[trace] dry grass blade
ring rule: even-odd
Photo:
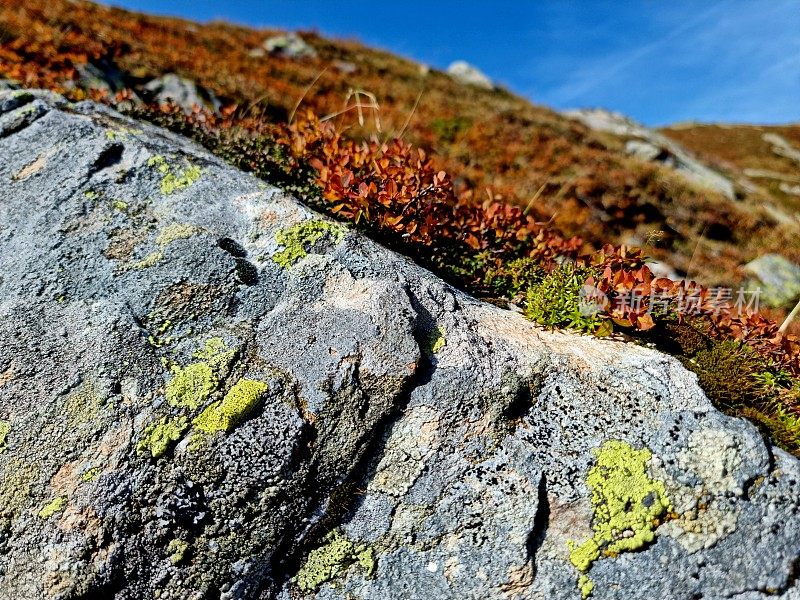
[[[288,125],[292,123],[298,109],[310,90],[311,90],[324,73],[327,71],[328,67],[327,66],[320,71],[304,90],[301,96],[298,100],[293,107],[291,112],[288,118]]]

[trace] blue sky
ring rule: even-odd
[[[442,69],[458,58],[477,65],[494,80],[537,103],[559,108],[600,106],[620,111],[652,126],[689,120],[769,123],[800,122],[800,0],[696,0],[536,1],[419,1],[241,0],[112,0],[104,3],[151,13],[175,15],[201,21],[220,19],[255,26],[316,30],[332,37],[353,38]]]

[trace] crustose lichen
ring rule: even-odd
[[[275,240],[285,248],[274,254],[273,259],[277,264],[284,268],[288,268],[307,255],[310,249],[327,234],[332,236],[335,244],[340,243],[345,231],[344,226],[321,220],[309,220],[288,227],[277,232]]]
[[[293,580],[302,591],[312,591],[318,589],[322,584],[339,576],[351,565],[357,562],[361,567],[367,577],[372,576],[376,567],[376,561],[373,549],[365,545],[357,545],[336,531],[332,531],[325,538],[324,544],[310,552],[305,562]]]
[[[588,473],[587,484],[591,491],[591,500],[593,511],[592,529],[595,535],[581,544],[570,542],[570,560],[581,573],[579,584],[584,598],[592,593],[593,584],[586,574],[594,562],[602,556],[614,557],[622,552],[638,550],[655,539],[655,529],[672,509],[662,482],[650,478],[647,473],[647,464],[653,454],[646,448],[637,451],[623,441],[610,440],[596,451],[597,463]]]

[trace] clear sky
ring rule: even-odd
[[[616,0],[612,1],[528,0],[445,1],[251,0],[106,0],[102,3],[158,14],[167,14],[203,21],[219,19],[255,26],[316,30],[331,37],[350,38],[441,68],[460,58],[478,66],[494,80],[533,101],[558,108],[600,106],[620,111],[652,126],[689,120],[769,123],[800,122],[800,0]]]

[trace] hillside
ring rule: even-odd
[[[619,115],[597,110],[562,114],[534,104],[477,77],[471,82],[350,41],[332,41],[310,32],[296,35],[218,23],[203,25],[177,19],[153,17],[69,0],[2,1],[0,15],[0,74],[11,88],[48,88],[74,101],[91,98],[191,138],[230,163],[300,197],[309,206],[348,223],[468,291],[549,327],[561,327],[653,345],[674,355],[697,374],[705,391],[720,409],[755,420],[786,449],[800,453],[800,341],[778,325],[800,292],[800,237],[790,189],[760,184],[752,169],[775,171],[790,184],[795,136],[788,128],[767,144],[755,141],[748,128],[696,127],[651,131]],[[192,183],[198,171],[190,165],[175,171],[163,161],[166,189],[181,189]],[[773,279],[772,306],[755,313],[743,294]],[[38,116],[26,113],[31,100],[22,89],[8,104],[26,104],[5,127],[7,136]],[[110,142],[135,132],[110,132]]]
[[[80,2],[35,0],[23,3],[4,1],[1,17],[0,73],[30,86],[45,87],[77,97],[93,86],[116,92],[126,86],[143,94],[146,83],[171,72],[191,80],[215,95],[219,106],[236,106],[238,113],[263,115],[270,121],[283,122],[296,110],[310,109],[320,117],[334,114],[353,104],[352,89],[372,93],[379,109],[364,109],[362,127],[353,108],[333,120],[355,140],[375,133],[383,140],[396,135],[431,152],[438,167],[451,174],[458,194],[484,199],[501,199],[519,205],[566,235],[580,235],[588,247],[599,249],[604,243],[643,245],[648,255],[670,266],[678,276],[688,276],[708,285],[737,285],[746,278],[740,267],[762,254],[776,252],[800,261],[798,225],[789,209],[793,199],[783,193],[776,211],[763,204],[778,185],[756,178],[757,186],[746,185],[745,168],[771,169],[770,149],[763,144],[740,145],[738,129],[719,128],[694,144],[689,128],[666,132],[729,176],[736,190],[733,198],[699,185],[662,166],[663,159],[648,161],[632,158],[625,150],[627,136],[591,130],[579,122],[501,90],[465,85],[438,71],[350,41],[333,41],[308,32],[302,38],[312,51],[293,58],[286,52],[265,50],[263,43],[281,33],[214,23],[202,26],[175,19],[149,17]]]
[[[775,126],[686,124],[663,129],[664,134],[682,144],[715,168],[730,175],[746,178],[763,195],[772,198],[776,204],[790,214],[797,212],[800,208],[800,125]]]

